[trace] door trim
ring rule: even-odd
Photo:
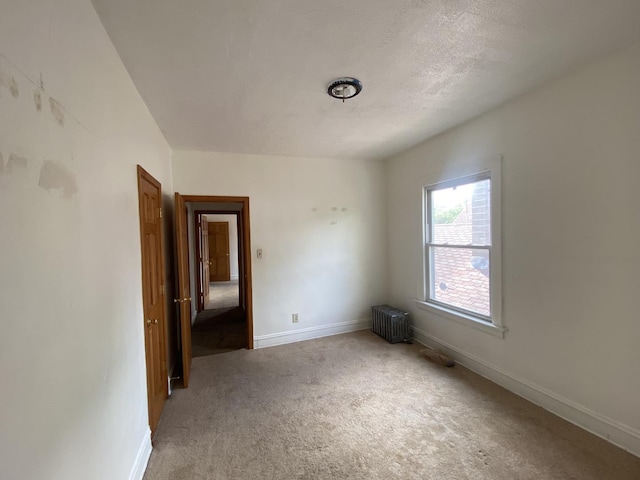
[[[191,195],[183,195],[185,202],[196,203],[242,203],[242,208],[240,212],[222,212],[214,210],[198,210],[201,212],[212,212],[230,214],[237,213],[241,229],[238,230],[238,237],[241,244],[244,272],[241,272],[241,290],[243,290],[246,307],[247,335],[247,349],[254,349],[253,328],[252,278],[251,255],[252,251],[251,247],[250,220],[249,197],[229,196],[213,196]]]

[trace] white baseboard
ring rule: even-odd
[[[230,280],[239,280],[239,275],[231,275],[230,278]]]
[[[134,464],[131,469],[129,477],[129,480],[142,480],[150,457],[152,451],[151,436],[151,432],[148,428],[144,435],[135,460]]]
[[[581,428],[588,431],[633,454],[640,457],[640,431],[616,421],[553,392],[531,382],[508,373],[446,342],[415,327],[411,327],[414,340],[428,347],[440,349],[458,363],[497,384]]]
[[[371,318],[365,318],[356,320],[300,329],[254,337],[254,348],[261,348],[286,344],[339,334],[352,332],[371,328]]]

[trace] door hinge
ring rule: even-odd
[[[164,295],[165,293],[165,288],[164,284],[160,286],[160,291],[161,295]]]
[[[162,218],[162,209],[160,206],[159,211],[159,218]]]

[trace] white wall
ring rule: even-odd
[[[229,248],[230,270],[230,278],[233,280],[238,280],[239,274],[238,251],[238,240],[237,217],[228,215],[219,215],[211,214],[206,216],[207,222],[224,222],[228,223],[229,237]]]
[[[384,165],[379,162],[261,156],[220,153],[175,152],[173,166],[175,190],[187,195],[230,195],[250,197],[251,235],[252,247],[254,332],[259,346],[267,340],[274,342],[286,341],[264,336],[314,329],[314,336],[332,331],[328,326],[370,318],[370,306],[386,300],[386,259]],[[292,324],[291,313],[299,313],[299,324]],[[256,259],[257,248],[263,249],[263,259]],[[288,339],[304,338],[289,334]]]
[[[0,8],[0,191],[0,315],[2,326],[0,338],[0,478],[40,480],[99,479],[129,479],[141,447],[149,448],[142,304],[136,166],[139,162],[171,192],[171,151],[137,92],[88,0],[5,0]]]
[[[638,183],[640,176],[640,44],[524,96],[388,160],[388,225],[391,301],[413,312],[417,328],[451,346],[455,354],[471,364],[488,366],[486,374],[500,370],[515,389],[527,384],[535,391],[544,393],[539,401],[549,407],[554,399],[568,407],[564,415],[640,454],[640,361],[638,307],[638,275],[640,271],[640,233]],[[420,264],[420,176],[498,154],[503,154],[503,276],[504,324],[510,329],[503,340],[415,309],[415,302]]]

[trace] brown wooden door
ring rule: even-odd
[[[178,284],[176,289],[178,298],[174,299],[178,306],[178,314],[181,336],[181,341],[183,376],[183,385],[186,389],[189,384],[190,372],[192,356],[191,331],[191,304],[189,274],[187,213],[185,200],[179,193],[175,193],[175,217],[176,249],[178,277]]]
[[[210,271],[210,282],[230,281],[229,235],[229,231],[228,222],[209,222],[209,241]]]
[[[208,223],[204,215],[201,220],[201,261],[202,273],[201,280],[203,295],[203,308],[206,308],[209,302],[210,288],[209,282],[210,276],[210,264],[211,266],[209,251],[209,232]]]
[[[164,274],[163,235],[161,214],[162,196],[160,183],[138,165],[139,216],[140,220],[142,264],[143,316],[147,381],[149,423],[152,433],[155,430],[168,394],[168,383],[166,353],[166,339],[164,287]]]

